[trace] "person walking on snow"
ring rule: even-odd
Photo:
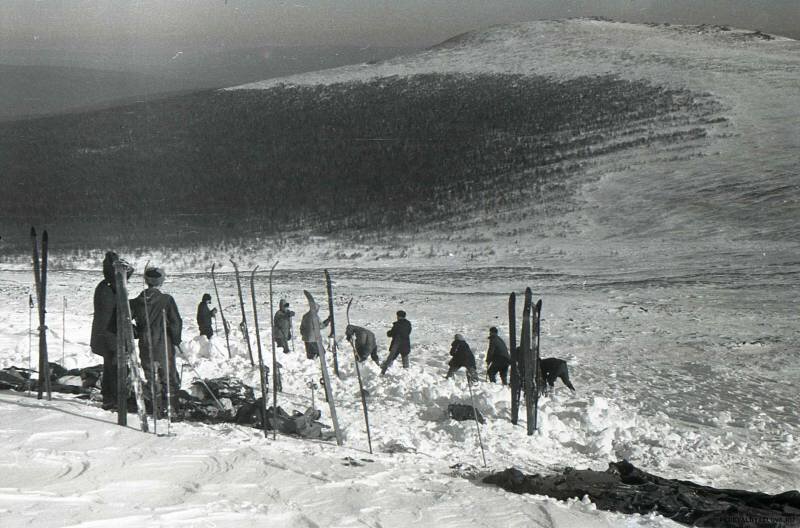
[[[498,329],[495,327],[491,327],[489,332],[489,347],[486,354],[487,372],[489,378],[492,383],[496,383],[496,377],[499,372],[502,384],[507,386],[507,378],[508,370],[511,361],[509,352],[506,344],[498,334]]]
[[[300,329],[301,337],[305,345],[306,353],[308,359],[315,359],[319,356],[319,352],[317,340],[315,333],[315,327],[324,328],[329,324],[330,318],[327,318],[320,323],[318,313],[320,306],[314,301],[310,301],[310,306],[309,311],[304,314],[301,321]]]
[[[182,320],[175,301],[173,297],[160,291],[165,279],[165,274],[162,268],[150,268],[145,271],[145,282],[148,288],[130,302],[132,314],[136,324],[136,332],[139,342],[140,357],[149,384],[154,383],[149,365],[151,354],[157,365],[157,396],[161,402],[160,409],[166,410],[167,383],[169,383],[170,404],[174,415],[178,410],[178,396],[179,382],[177,370],[175,366],[175,349],[182,341]],[[167,380],[165,367],[165,353],[169,366],[169,380]],[[164,320],[162,310],[166,315],[166,344],[165,337]],[[150,337],[145,337],[149,323]],[[145,298],[147,310],[145,312]]]
[[[388,355],[381,367],[381,375],[385,375],[386,371],[392,364],[399,354],[401,355],[403,368],[409,368],[409,357],[411,345],[410,342],[410,334],[412,330],[412,325],[406,318],[406,311],[400,310],[396,313],[397,319],[393,324],[392,328],[387,332],[387,336],[392,338]]]
[[[354,347],[358,356],[358,362],[364,362],[369,356],[378,365],[380,365],[377,349],[376,339],[374,333],[367,329],[354,325],[349,324],[346,328],[346,338]]]
[[[284,353],[290,353],[289,343],[292,338],[291,329],[291,318],[296,314],[289,309],[289,303],[284,299],[280,299],[279,304],[279,310],[275,313],[274,320],[275,343],[277,347],[281,347]]]
[[[114,263],[119,260],[119,256],[114,251],[108,251],[105,255],[102,265],[104,278],[96,286],[93,299],[94,311],[91,330],[90,347],[91,351],[103,358],[103,371],[101,387],[102,401],[102,407],[107,410],[115,409],[117,405],[117,343],[116,304],[117,299],[114,270]],[[131,266],[128,272],[128,278],[134,272]]]
[[[449,362],[449,369],[445,378],[450,378],[462,367],[466,368],[467,372],[467,377],[469,382],[477,381],[477,374],[475,358],[471,349],[461,334],[455,334],[454,339],[451,345],[450,355],[452,356]]]
[[[217,308],[210,308],[212,298],[210,294],[205,293],[202,298],[201,303],[198,305],[196,318],[200,334],[205,336],[210,340],[214,332],[213,331],[212,318],[216,316]]]

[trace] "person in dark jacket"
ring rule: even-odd
[[[281,347],[284,353],[290,353],[289,343],[292,338],[291,329],[291,318],[296,314],[289,309],[289,303],[284,299],[280,299],[279,304],[279,310],[275,313],[274,320],[275,343],[277,347]]]
[[[461,334],[455,334],[454,339],[451,345],[450,354],[452,356],[449,362],[449,369],[445,378],[450,378],[462,367],[466,368],[467,372],[467,377],[470,382],[477,381],[477,374],[475,358],[471,349]]]
[[[145,281],[148,288],[130,302],[132,314],[135,321],[139,344],[140,358],[148,383],[152,384],[150,364],[151,354],[156,364],[157,386],[157,396],[160,400],[160,409],[166,410],[167,383],[169,383],[170,403],[174,414],[178,409],[178,393],[179,385],[178,374],[175,367],[175,349],[182,341],[182,320],[173,297],[160,291],[165,278],[165,272],[159,268],[150,268],[145,271]],[[169,367],[169,380],[167,380],[165,365],[165,356]],[[166,333],[164,323],[162,313],[166,315]],[[149,337],[147,334],[149,324]]]
[[[489,347],[486,354],[487,373],[491,382],[495,384],[497,374],[500,374],[502,385],[507,385],[507,380],[508,370],[511,361],[508,349],[504,341],[500,338],[496,327],[491,327],[489,335]]]
[[[392,364],[399,354],[402,358],[402,364],[403,368],[409,368],[409,357],[411,345],[410,342],[410,334],[412,330],[412,325],[406,318],[406,311],[400,310],[396,313],[397,319],[393,324],[392,328],[387,332],[387,336],[392,338],[389,349],[389,353],[386,359],[381,366],[381,375],[385,374],[387,370]]]
[[[117,299],[114,272],[114,263],[119,260],[119,256],[113,251],[108,251],[105,255],[102,265],[104,278],[96,286],[93,299],[94,309],[90,342],[91,352],[103,357],[103,372],[101,388],[104,409],[114,409],[117,405],[117,342],[116,305]],[[128,272],[128,278],[133,272],[132,266]]]
[[[210,340],[214,333],[213,329],[212,318],[216,316],[217,308],[210,308],[212,298],[210,294],[205,293],[202,298],[201,303],[198,305],[196,317],[200,334],[205,336]]]
[[[381,365],[378,357],[376,339],[374,333],[367,329],[354,325],[347,325],[346,330],[346,338],[354,347],[358,356],[358,362],[364,362],[369,356],[377,365]]]

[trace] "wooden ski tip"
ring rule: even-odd
[[[316,303],[311,293],[307,290],[303,290],[303,292],[309,302],[312,303],[316,304]]]

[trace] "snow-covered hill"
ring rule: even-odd
[[[581,502],[559,503],[540,497],[510,497],[468,478],[482,470],[474,424],[445,418],[446,403],[469,400],[463,373],[454,380],[444,379],[452,334],[463,333],[481,360],[489,325],[507,334],[507,293],[531,286],[544,303],[542,354],[567,359],[577,394],[563,388],[542,402],[541,431],[531,438],[509,423],[508,390],[482,381],[476,389],[476,404],[489,421],[481,430],[490,469],[515,465],[532,472],[573,466],[603,469],[609,460],[625,457],[651,472],[717,486],[776,492],[800,487],[797,354],[800,287],[797,162],[800,143],[800,45],[795,41],[717,27],[645,26],[593,20],[570,20],[501,27],[460,36],[424,53],[374,65],[350,67],[239,87],[241,101],[258,101],[255,91],[322,86],[312,93],[347,94],[347,87],[405,79],[414,84],[423,74],[456,75],[459,84],[479,74],[541,76],[574,86],[598,86],[596,79],[618,79],[657,90],[679,108],[642,122],[624,120],[605,130],[566,130],[569,142],[591,137],[591,155],[576,160],[568,174],[542,181],[523,201],[488,210],[474,207],[456,223],[445,220],[377,243],[302,236],[272,247],[266,238],[235,248],[227,244],[181,251],[130,255],[141,270],[146,260],[168,265],[167,291],[174,294],[187,322],[187,340],[197,334],[191,318],[202,293],[211,289],[208,267],[235,251],[246,268],[280,259],[275,296],[287,298],[299,315],[304,311],[303,288],[323,299],[322,267],[331,267],[336,285],[337,321],[343,321],[347,299],[354,297],[352,318],[376,332],[381,356],[386,355],[386,332],[398,307],[407,311],[414,325],[412,367],[404,372],[396,365],[384,379],[371,364],[365,368],[376,454],[367,456],[353,363],[344,360],[342,380],[335,382],[347,448],[280,438],[275,446],[248,428],[178,424],[175,438],[152,438],[111,425],[109,414],[68,401],[42,406],[19,394],[1,393],[0,513],[19,527],[43,518],[42,525],[135,526],[226,524],[420,526],[676,526],[659,516],[631,517],[602,513]],[[65,359],[68,367],[96,362],[88,350],[92,290],[100,272],[54,271],[51,279],[50,326],[53,359],[60,360],[59,298],[69,297]],[[27,363],[29,271],[0,271],[0,290],[8,300],[0,311],[0,365]],[[234,374],[257,386],[240,333],[234,331],[234,360],[228,360],[222,342],[188,344],[203,375]],[[285,394],[279,404],[300,410],[308,403],[306,381],[319,378],[318,366],[304,358],[297,341],[297,352],[283,357]],[[238,323],[238,301],[229,267],[218,267],[222,301],[229,318]],[[99,270],[94,253],[83,252],[78,260]],[[256,284],[260,301],[266,301],[267,286],[261,277]],[[623,149],[606,148],[626,138],[636,138]],[[269,344],[268,326],[262,321],[262,339]],[[171,273],[176,268],[200,273]]]

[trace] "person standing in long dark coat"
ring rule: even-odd
[[[158,397],[161,401],[160,409],[166,409],[167,378],[165,368],[165,355],[169,364],[169,388],[172,410],[178,412],[178,399],[177,394],[179,387],[178,374],[175,367],[175,349],[182,341],[182,320],[173,297],[160,291],[165,278],[165,272],[159,268],[151,268],[145,271],[145,281],[148,288],[130,302],[132,314],[135,321],[139,343],[140,358],[148,381],[152,385],[150,362],[151,352],[157,364],[156,370],[159,381],[156,385]],[[162,310],[166,315],[166,343]],[[147,323],[149,323],[150,337],[146,336]],[[148,311],[145,313],[145,298]]]
[[[389,349],[389,353],[381,368],[381,375],[385,374],[387,370],[392,364],[399,354],[402,358],[402,362],[403,368],[409,368],[409,356],[411,347],[410,340],[410,334],[412,330],[412,325],[406,318],[406,311],[400,310],[396,313],[397,319],[393,324],[392,328],[387,332],[387,336],[392,338]]]
[[[216,316],[217,308],[209,308],[212,299],[210,294],[205,293],[202,298],[201,303],[198,305],[196,318],[200,334],[205,336],[210,340],[214,333],[213,329],[212,318]]]
[[[103,358],[103,373],[101,387],[101,392],[103,401],[102,407],[107,410],[117,408],[117,344],[116,303],[117,299],[114,272],[114,263],[120,259],[114,251],[107,251],[102,265],[104,278],[96,286],[93,300],[94,310],[90,342],[90,350]],[[132,266],[128,272],[128,278],[133,272]]]

